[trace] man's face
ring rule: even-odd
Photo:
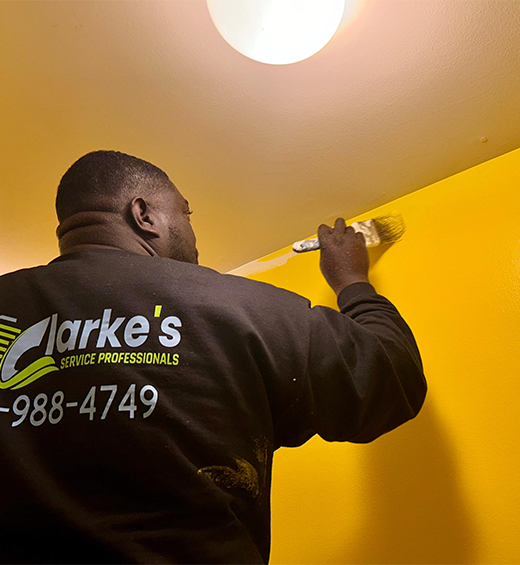
[[[190,214],[189,203],[180,193],[174,185],[171,185],[171,189],[161,192],[161,218],[164,223],[163,239],[160,256],[194,264],[198,264],[198,252],[196,246],[196,237],[190,222]]]

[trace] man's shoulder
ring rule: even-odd
[[[22,268],[0,274],[0,284],[5,283],[13,283],[16,281],[22,280],[29,277],[33,274],[46,267],[45,265],[36,265],[38,266],[26,267]]]
[[[147,285],[151,288],[181,285],[195,293],[199,293],[239,300],[296,302],[309,301],[305,297],[268,283],[258,281],[230,273],[221,273],[210,267],[178,261],[172,259],[142,255],[127,251],[111,249],[95,250],[91,249],[69,253],[55,258],[47,264],[21,269],[2,275],[0,280],[6,284],[15,285],[23,281],[53,280],[57,283],[62,279],[83,279],[85,284],[106,281],[117,281],[119,285]]]

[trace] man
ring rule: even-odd
[[[419,353],[410,330],[390,301],[376,294],[368,279],[368,258],[363,238],[338,218],[334,227],[320,226],[321,270],[338,297],[340,311],[320,306],[311,308],[309,300],[280,288],[200,267],[188,204],[164,172],[145,161],[118,152],[98,151],[80,158],[62,178],[56,199],[60,256],[47,265],[0,276],[0,479],[3,484],[0,553],[2,562],[75,563],[267,563],[270,544],[270,488],[272,455],[279,446],[299,446],[317,433],[328,441],[369,442],[415,416],[423,403],[426,389]]]

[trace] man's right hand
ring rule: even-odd
[[[344,218],[337,218],[333,229],[323,223],[318,229],[318,236],[321,251],[320,268],[327,282],[338,296],[345,287],[356,282],[369,282],[368,277],[369,260],[364,237],[362,233],[356,233],[352,227],[347,227]]]

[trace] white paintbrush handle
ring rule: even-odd
[[[363,233],[365,240],[366,247],[373,247],[378,246],[381,242],[376,229],[372,220],[368,220],[361,222],[353,222],[351,225],[355,231]],[[316,250],[320,248],[318,237],[305,240],[298,241],[293,244],[293,251],[298,253]]]

